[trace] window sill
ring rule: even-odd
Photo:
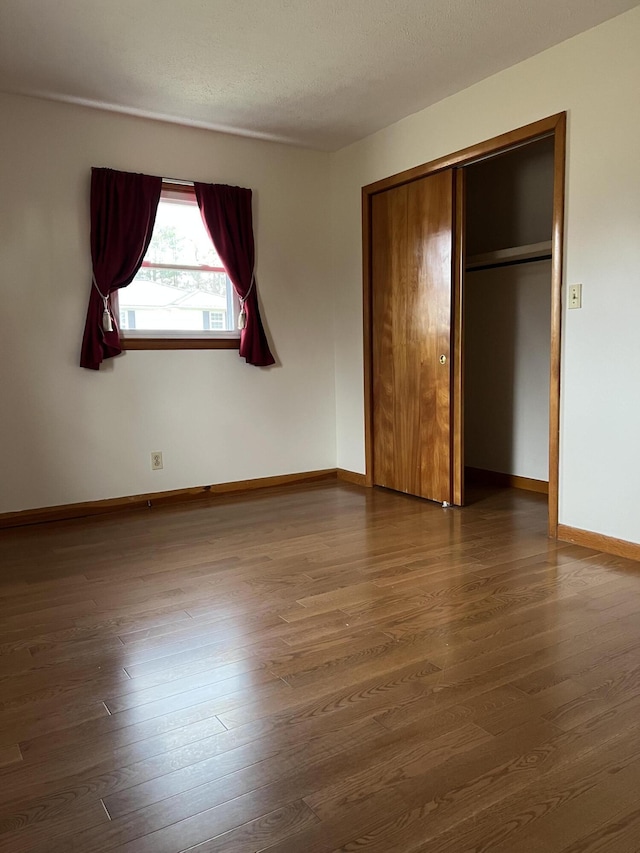
[[[240,340],[239,336],[219,338],[213,337],[186,338],[154,337],[132,337],[122,336],[120,342],[123,350],[182,350],[189,349],[196,350],[205,349],[238,350],[240,346]]]

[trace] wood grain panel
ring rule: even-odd
[[[453,201],[454,173],[448,170],[408,185],[409,205],[409,251],[412,288],[407,323],[415,347],[411,369],[416,372],[420,407],[418,415],[420,426],[418,456],[421,460],[419,495],[439,502],[452,500],[451,484],[452,319]]]
[[[451,459],[450,438],[452,235],[453,207],[453,174],[444,172],[372,197],[371,211],[372,259],[373,470],[375,483],[399,491],[439,501],[451,500]]]
[[[405,317],[406,301],[403,295],[407,285],[406,257],[407,253],[407,188],[402,187],[372,198],[372,347],[373,421],[373,466],[375,483],[401,491],[408,491],[408,478],[404,460],[417,449],[410,445],[400,459],[396,460],[397,450],[396,428],[399,417],[396,401],[397,394],[405,377],[396,373],[406,361],[406,356],[398,351],[402,343],[394,339],[398,331],[405,337],[401,324]],[[404,441],[412,439],[405,426]],[[409,400],[408,405],[413,406],[416,400]]]

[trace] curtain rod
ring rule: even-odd
[[[153,175],[148,175],[147,173],[135,172],[127,172],[123,170],[114,169],[113,167],[99,167],[93,166],[90,171],[105,171],[120,172],[124,174],[144,175],[147,177],[159,178],[164,182],[187,187],[193,187],[197,181]],[[248,188],[235,185],[215,184],[209,181],[199,181],[199,183],[216,185],[217,186],[230,186],[239,189],[250,189]]]
[[[123,170],[118,170],[111,167],[92,167],[92,170],[103,171],[122,172],[123,174],[144,175],[147,177],[153,177],[155,178],[160,177],[162,181],[187,186],[193,186],[195,182],[193,180],[189,180],[153,175],[147,175],[146,173],[136,172],[127,172]]]
[[[162,177],[162,181],[164,182],[186,186],[193,186],[195,181],[192,181],[167,177]]]

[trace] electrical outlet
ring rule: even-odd
[[[569,296],[568,305],[569,309],[577,309],[582,307],[582,284],[573,284],[569,286]]]
[[[151,470],[159,470],[163,469],[163,459],[162,452],[151,452]]]

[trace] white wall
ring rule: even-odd
[[[335,466],[335,430],[333,316],[328,269],[329,155],[40,100],[0,95],[0,387],[3,395],[0,411],[0,512],[331,467]],[[130,352],[105,364],[98,373],[81,369],[78,363],[90,281],[89,226],[89,182],[91,165],[179,178],[244,185],[253,188],[260,296],[279,367],[264,370],[249,366],[233,351]],[[150,451],[164,451],[164,471],[150,471]]]
[[[565,282],[583,282],[583,309],[563,312],[561,436],[560,451],[560,523],[640,542],[640,369],[640,156],[640,99],[637,94],[640,77],[640,7],[480,83],[335,154],[332,159],[332,218],[336,292],[336,382],[338,467],[364,472],[360,210],[360,189],[363,185],[563,110],[569,112]]]
[[[550,348],[551,261],[539,261],[520,265],[467,272],[465,279],[465,402],[464,408],[465,434],[465,465],[545,481],[548,477],[549,380]]]

